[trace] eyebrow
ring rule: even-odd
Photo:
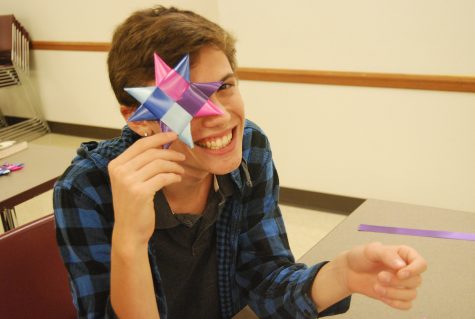
[[[235,77],[235,74],[232,72],[229,73],[222,77],[219,81],[222,81],[223,82],[232,77]]]

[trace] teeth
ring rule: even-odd
[[[195,143],[201,147],[202,147],[214,150],[218,150],[223,148],[227,146],[231,141],[232,137],[232,133],[230,131],[230,133],[222,137],[211,139],[204,141],[197,142]]]

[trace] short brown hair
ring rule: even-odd
[[[190,53],[191,63],[193,63],[193,57],[202,47],[211,45],[223,51],[227,57],[233,70],[236,68],[235,47],[235,38],[218,25],[193,12],[178,9],[174,7],[166,8],[161,5],[153,8],[135,12],[123,23],[117,27],[113,36],[111,49],[108,56],[108,67],[110,81],[117,99],[121,105],[130,106],[138,106],[137,101],[124,91],[124,87],[144,86],[147,82],[154,81],[154,70],[153,53],[157,52],[164,61],[172,67],[186,54]]]

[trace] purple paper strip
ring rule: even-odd
[[[209,98],[212,94],[216,92],[223,83],[223,81],[217,81],[219,82],[214,82],[196,83],[194,82],[190,83],[191,88],[192,87],[195,87],[199,89],[202,92]]]
[[[160,127],[162,132],[168,132],[172,131],[166,124],[161,121],[158,123],[160,123]],[[169,144],[164,144],[163,147],[164,149],[168,149],[171,143],[167,143]]]
[[[475,233],[470,233],[454,232],[444,231],[428,230],[407,228],[395,227],[379,226],[373,225],[361,224],[358,228],[359,231],[363,231],[384,233],[415,236],[430,237],[450,239],[475,241]]]
[[[208,99],[203,93],[191,85],[182,95],[176,102],[192,116],[194,116],[203,106]]]

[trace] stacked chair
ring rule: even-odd
[[[39,106],[34,104],[35,88],[31,83],[30,76],[30,51],[31,43],[29,35],[25,28],[18,21],[13,15],[0,15],[0,90],[10,90],[9,94],[18,95],[22,95],[27,102],[23,107],[33,116],[26,118],[14,118],[10,122],[2,113],[2,105],[8,102],[4,99],[0,99],[0,142],[9,140],[22,141],[29,141],[39,137],[49,132],[49,129],[41,114]]]

